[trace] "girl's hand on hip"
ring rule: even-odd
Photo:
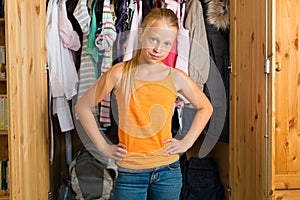
[[[188,148],[187,147],[182,140],[178,140],[173,138],[170,138],[165,140],[164,139],[163,144],[170,143],[169,145],[164,148],[164,152],[170,154],[177,154],[186,152]]]
[[[101,150],[101,151],[106,157],[114,159],[118,161],[119,161],[126,157],[127,152],[126,147],[124,144],[120,143],[115,145],[107,144],[108,145]]]

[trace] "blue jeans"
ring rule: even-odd
[[[182,185],[182,177],[179,160],[175,162],[170,164],[169,165],[147,170],[128,170],[124,171],[122,170],[118,172],[118,175],[114,189],[113,196],[113,200],[175,200],[179,200],[180,193]]]

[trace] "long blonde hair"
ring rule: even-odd
[[[136,54],[133,58],[126,62],[125,61],[125,65],[123,68],[122,79],[121,78],[122,84],[122,91],[128,103],[130,99],[130,95],[133,94],[134,100],[136,100],[134,93],[135,87],[135,76],[137,69],[138,64],[138,59],[140,55],[142,49],[138,49]],[[178,28],[178,19],[176,15],[172,10],[164,8],[155,8],[151,10],[151,11],[144,19],[142,23],[141,27],[143,30],[146,28],[151,26],[155,21],[160,20],[164,20],[169,26]]]

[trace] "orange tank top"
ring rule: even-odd
[[[164,153],[163,149],[167,144],[163,144],[164,140],[172,137],[171,128],[171,122],[174,109],[174,104],[177,96],[177,92],[173,82],[172,73],[172,68],[170,68],[170,72],[168,76],[160,80],[154,81],[150,81],[136,80],[135,85],[135,101],[132,95],[128,103],[126,101],[121,89],[122,88],[121,83],[115,91],[118,108],[118,134],[120,142],[126,145],[127,155],[123,160],[118,162],[118,165],[124,168],[133,169],[144,169],[153,168],[169,164],[179,159],[179,154],[173,155]]]

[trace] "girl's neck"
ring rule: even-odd
[[[150,81],[161,80],[161,79],[166,77],[169,73],[169,67],[168,67],[162,63],[158,63],[154,64],[148,64],[138,65],[137,68],[135,76],[136,79]]]

